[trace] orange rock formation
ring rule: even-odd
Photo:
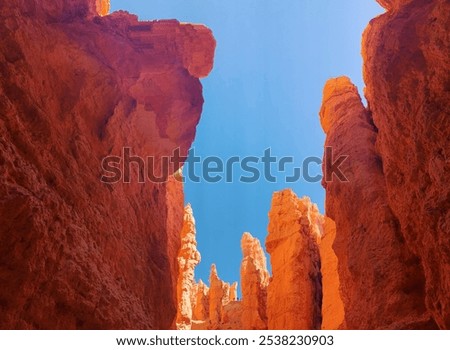
[[[299,199],[290,189],[273,194],[272,207],[269,214],[269,234],[266,240],[266,248],[270,256],[273,275],[268,288],[267,310],[268,324],[268,329],[319,329],[321,324],[321,293],[320,258],[318,244],[321,234],[323,217],[319,213],[317,208],[307,197]]]
[[[201,260],[201,256],[197,249],[195,222],[191,206],[187,205],[185,209],[184,222],[181,234],[181,248],[178,257],[179,272],[177,285],[178,297],[177,320],[177,329],[190,329],[193,315],[193,309],[192,304],[197,298],[197,294],[195,288],[199,288],[195,285],[194,272],[195,268]],[[205,293],[203,288],[200,293],[201,294]]]
[[[450,19],[450,4],[446,1],[379,1],[390,11],[372,21],[365,33],[363,41],[364,75],[368,108],[364,107],[356,89],[346,77],[327,82],[321,114],[322,125],[327,134],[326,146],[332,146],[335,153],[349,155],[349,161],[343,167],[349,178],[349,183],[332,182],[324,184],[327,192],[326,214],[336,221],[336,240],[333,246],[338,260],[340,285],[345,311],[345,323],[347,328],[448,328],[450,324],[450,254],[446,248],[450,245],[448,232],[450,203],[448,186],[450,170],[444,151],[449,148],[450,116],[450,92],[444,87],[449,84],[445,77],[450,68],[450,44],[446,29]]]
[[[324,101],[320,116],[322,123],[327,134],[326,145],[331,147],[335,156],[345,155],[350,158],[340,167],[349,180],[345,183],[336,179],[323,183],[326,190],[326,215],[336,222],[336,237],[333,247],[338,259],[340,285],[345,311],[345,323],[348,328],[376,329],[417,327],[415,324],[429,323],[429,316],[424,306],[423,283],[424,275],[418,259],[410,252],[402,236],[398,221],[388,204],[382,162],[375,147],[377,132],[370,114],[364,107],[355,86],[346,78],[339,78],[328,81],[324,91]],[[360,203],[370,203],[371,211],[367,212],[367,207]],[[324,284],[324,290],[329,287]]]
[[[210,327],[213,329],[217,329],[222,321],[223,306],[229,299],[229,283],[227,289],[227,284],[221,280],[218,276],[217,270],[215,265],[212,265],[210,275],[209,305],[209,315]]]
[[[237,290],[238,288],[238,284],[239,283],[235,282],[231,285],[230,290],[230,301],[237,301],[238,299],[238,294]]]
[[[250,233],[244,233],[241,242],[241,246],[243,254],[243,260],[241,266],[242,304],[242,325],[243,329],[267,329],[267,317],[266,313],[267,301],[267,289],[269,282],[269,275],[266,264],[266,258],[258,239],[254,238]]]
[[[110,0],[96,0],[96,9],[99,15],[104,16],[106,16],[110,11]]]
[[[196,292],[195,301],[193,309],[193,319],[197,321],[203,321],[209,319],[209,288],[200,280],[196,287]]]
[[[322,277],[322,321],[321,328],[328,330],[345,329],[344,318],[344,306],[341,295],[338,268],[338,260],[334,251],[333,246],[336,236],[336,227],[334,221],[327,217],[324,218],[323,233],[320,244],[321,273]]]

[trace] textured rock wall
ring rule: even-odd
[[[133,167],[131,183],[104,184],[100,182],[102,158],[109,155],[121,155],[122,147],[129,146],[135,155],[160,157],[171,154],[174,148],[180,147],[183,156],[191,145],[202,108],[202,88],[198,78],[206,75],[212,67],[215,40],[206,28],[172,21],[138,22],[135,17],[124,12],[98,18],[95,1],[69,0],[0,2],[0,116],[0,293],[0,328],[80,328],[117,328],[162,329],[174,327],[176,308],[177,254],[180,248],[180,235],[183,219],[183,195],[181,184],[175,181],[163,184],[137,184],[137,170]]]
[[[355,86],[346,78],[338,78],[328,82],[324,90],[324,100],[320,116],[324,129],[327,134],[326,146],[332,147],[335,157],[346,155],[349,159],[340,167],[349,181],[341,181],[335,178],[328,182],[323,182],[326,192],[326,215],[336,222],[336,237],[333,247],[338,258],[340,287],[345,309],[345,323],[348,328],[378,329],[391,328],[411,328],[430,321],[424,305],[423,272],[419,260],[410,252],[403,239],[398,221],[388,204],[381,160],[375,148],[377,133],[370,114],[364,107]]]
[[[336,226],[333,220],[327,217],[324,218],[323,233],[320,244],[320,252],[322,283],[322,321],[321,328],[328,330],[345,329],[344,318],[344,305],[342,300],[340,279],[338,269],[338,260],[335,252],[333,246],[336,236]]]
[[[448,81],[450,43],[448,29],[450,21],[450,6],[449,1],[382,1],[389,12],[371,21],[363,37],[364,76],[368,109],[364,107],[354,86],[345,78],[330,80],[325,88],[321,120],[327,136],[326,146],[332,146],[336,156],[343,154],[350,156],[342,168],[348,177],[348,184],[335,181],[324,184],[327,193],[326,214],[336,221],[336,239],[333,247],[338,259],[340,287],[345,309],[345,323],[347,328],[449,328],[450,257],[449,246],[450,209],[448,156],[450,125],[450,93]]]
[[[367,86],[365,92],[374,123],[377,129],[376,147],[381,159],[388,204],[397,220],[401,236],[424,270],[426,306],[440,328],[450,328],[450,222],[450,119],[450,34],[449,30],[450,16],[450,2],[445,0],[416,1],[397,1],[396,9],[373,20],[365,32],[363,42],[364,78]]]
[[[322,234],[321,230],[323,218],[319,213],[317,208],[307,197],[300,199],[290,190],[285,190],[274,194],[272,201],[272,207],[269,213],[268,235],[266,241],[266,249],[269,254],[272,268],[272,276],[268,288],[267,309],[268,329],[320,329],[321,323],[321,290],[320,259],[318,243]]]
[[[96,10],[99,15],[104,16],[110,13],[110,0],[96,0]]]

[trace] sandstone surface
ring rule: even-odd
[[[181,183],[173,180],[165,183],[137,183],[137,178],[145,173],[132,166],[130,182],[102,183],[102,160],[107,156],[121,156],[124,147],[131,147],[133,155],[151,156],[157,164],[162,156],[170,156],[176,147],[185,155],[193,140],[202,109],[202,89],[199,79],[211,70],[215,43],[210,31],[202,26],[169,21],[139,22],[135,16],[122,12],[102,17],[107,3],[91,0],[20,0],[0,2],[0,116],[0,290],[0,328],[43,329],[165,329],[175,327],[176,306],[177,256],[180,246],[184,201]],[[179,164],[169,169],[169,174],[179,169]]]
[[[185,208],[183,227],[181,233],[181,248],[178,255],[178,262],[179,270],[177,286],[178,305],[177,310],[177,329],[190,329],[193,316],[193,302],[197,300],[198,288],[195,284],[194,272],[201,259],[200,253],[197,249],[195,221],[192,209],[188,204]],[[200,290],[200,294],[204,294],[204,290]]]
[[[346,328],[355,329],[379,329],[432,327],[433,323],[425,307],[424,300],[424,273],[419,259],[413,254],[405,243],[398,220],[389,206],[383,170],[383,163],[375,146],[377,131],[370,113],[363,105],[357,89],[348,78],[343,77],[331,80],[325,85],[322,109],[320,115],[322,124],[327,135],[325,146],[331,147],[334,159],[343,155],[348,157],[340,168],[347,180],[341,181],[335,177],[323,182],[326,192],[326,215],[336,222],[336,236],[333,247],[338,260],[338,270],[342,300],[344,304]],[[324,163],[324,175],[328,171]]]
[[[267,329],[267,289],[269,282],[269,273],[267,269],[266,257],[258,239],[253,237],[250,233],[244,233],[241,241],[241,245],[243,256],[241,267],[242,303],[242,327],[245,329]]]
[[[446,329],[450,328],[450,222],[450,118],[450,34],[449,30],[450,16],[450,2],[445,0],[428,1],[416,0],[412,1],[399,1],[395,9],[371,21],[365,32],[363,41],[364,77],[366,85],[365,93],[374,124],[377,128],[376,147],[382,166],[388,204],[396,218],[401,237],[410,251],[414,254],[424,273],[424,280],[410,281],[424,287],[425,303],[439,327]]]
[[[285,190],[274,194],[272,201],[272,205],[269,215],[268,235],[266,241],[266,249],[269,254],[272,268],[272,276],[268,289],[267,307],[268,329],[321,329],[321,296],[320,257],[318,243],[322,234],[323,217],[307,197],[300,199],[290,190]]]
[[[324,218],[323,233],[320,243],[321,277],[322,275],[322,320],[321,329],[328,330],[345,329],[344,318],[344,306],[342,300],[340,288],[340,282],[338,268],[338,260],[333,248],[333,246],[336,236],[336,227],[334,221],[327,217]]]

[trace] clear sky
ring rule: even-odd
[[[297,167],[305,157],[322,157],[324,137],[318,118],[324,83],[331,77],[348,75],[362,92],[362,62],[360,54],[361,36],[370,19],[384,11],[374,0],[119,0],[112,0],[112,10],[125,10],[138,15],[141,20],[164,19],[177,19],[183,22],[202,23],[211,28],[217,41],[214,71],[203,80],[205,103],[194,146],[196,155],[201,157],[218,156],[225,160],[233,156],[262,156],[265,149],[270,147],[274,156],[293,156]],[[324,191],[320,184],[301,181],[287,184],[282,176],[274,171],[278,181],[271,183],[262,179],[252,184],[218,182],[214,184],[187,182],[185,186],[186,202],[191,202],[197,224],[197,239],[203,262],[196,268],[196,277],[208,281],[210,265],[216,263],[220,277],[229,282],[238,281],[241,259],[240,240],[243,232],[250,232],[264,243],[267,234],[268,214],[273,192],[290,187],[300,196],[308,195],[324,211]],[[319,167],[313,168],[312,175],[320,171]]]

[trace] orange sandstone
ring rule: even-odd
[[[346,328],[355,329],[379,329],[433,327],[433,323],[425,307],[423,286],[424,274],[419,260],[411,252],[405,242],[398,220],[389,205],[383,169],[383,164],[375,145],[378,136],[370,112],[364,108],[357,90],[347,77],[328,80],[324,90],[324,100],[320,115],[322,124],[327,134],[326,146],[331,147],[335,158],[345,154],[349,159],[342,164],[341,169],[349,181],[341,181],[334,177],[331,181],[322,181],[326,191],[326,215],[336,222],[336,236],[332,247],[338,260],[338,273],[341,295],[344,306],[344,320]],[[331,293],[330,284],[323,284],[326,293]],[[323,307],[329,307],[328,301]],[[325,282],[330,282],[329,275]],[[328,170],[324,166],[324,174]]]
[[[333,245],[336,235],[336,227],[334,221],[325,216],[323,235],[320,244],[321,272],[322,278],[322,323],[321,328],[325,330],[333,330],[345,328],[344,321],[344,306],[342,300],[340,289],[340,285],[338,269],[338,259],[333,249]]]
[[[209,289],[201,279],[196,287],[196,291],[195,302],[193,312],[193,319],[199,321],[206,321],[209,317]]]
[[[110,0],[96,0],[96,8],[99,15],[104,16],[108,15],[110,11]]]
[[[209,301],[209,320],[211,324],[212,329],[217,329],[221,323],[222,319],[223,300],[228,297],[225,294],[226,289],[225,284],[218,276],[217,270],[214,264],[211,267],[210,278]]]
[[[235,282],[231,285],[230,290],[230,301],[236,301],[238,300],[237,291],[238,286],[238,282]]]
[[[409,282],[406,291],[421,290],[425,298],[425,306],[439,327],[445,329],[450,328],[450,162],[450,90],[449,86],[450,52],[449,24],[450,20],[450,2],[446,0],[414,1],[397,0],[389,12],[374,19],[364,33],[363,46],[365,92],[373,122],[377,129],[376,146],[382,168],[386,192],[386,202],[395,217],[398,234],[415,258],[424,274],[418,275],[402,273]]]
[[[201,259],[200,254],[197,249],[195,222],[191,206],[187,205],[185,209],[184,222],[181,234],[181,248],[178,255],[178,262],[179,270],[177,288],[178,292],[177,325],[177,329],[190,329],[193,312],[193,308],[192,304],[195,293],[195,288],[194,271]]]
[[[317,208],[307,197],[300,199],[290,190],[274,193],[272,201],[272,207],[269,214],[269,224],[268,228],[269,234],[266,240],[266,248],[270,256],[273,275],[268,288],[267,313],[269,329],[320,329],[321,321],[321,297],[320,260],[318,244],[321,235],[323,218],[319,213]]]
[[[241,266],[242,303],[242,327],[245,329],[267,329],[267,317],[266,313],[267,301],[267,289],[269,281],[269,275],[266,264],[266,258],[262,248],[258,239],[253,237],[250,233],[244,233],[241,241],[241,245],[243,254],[243,260]]]

